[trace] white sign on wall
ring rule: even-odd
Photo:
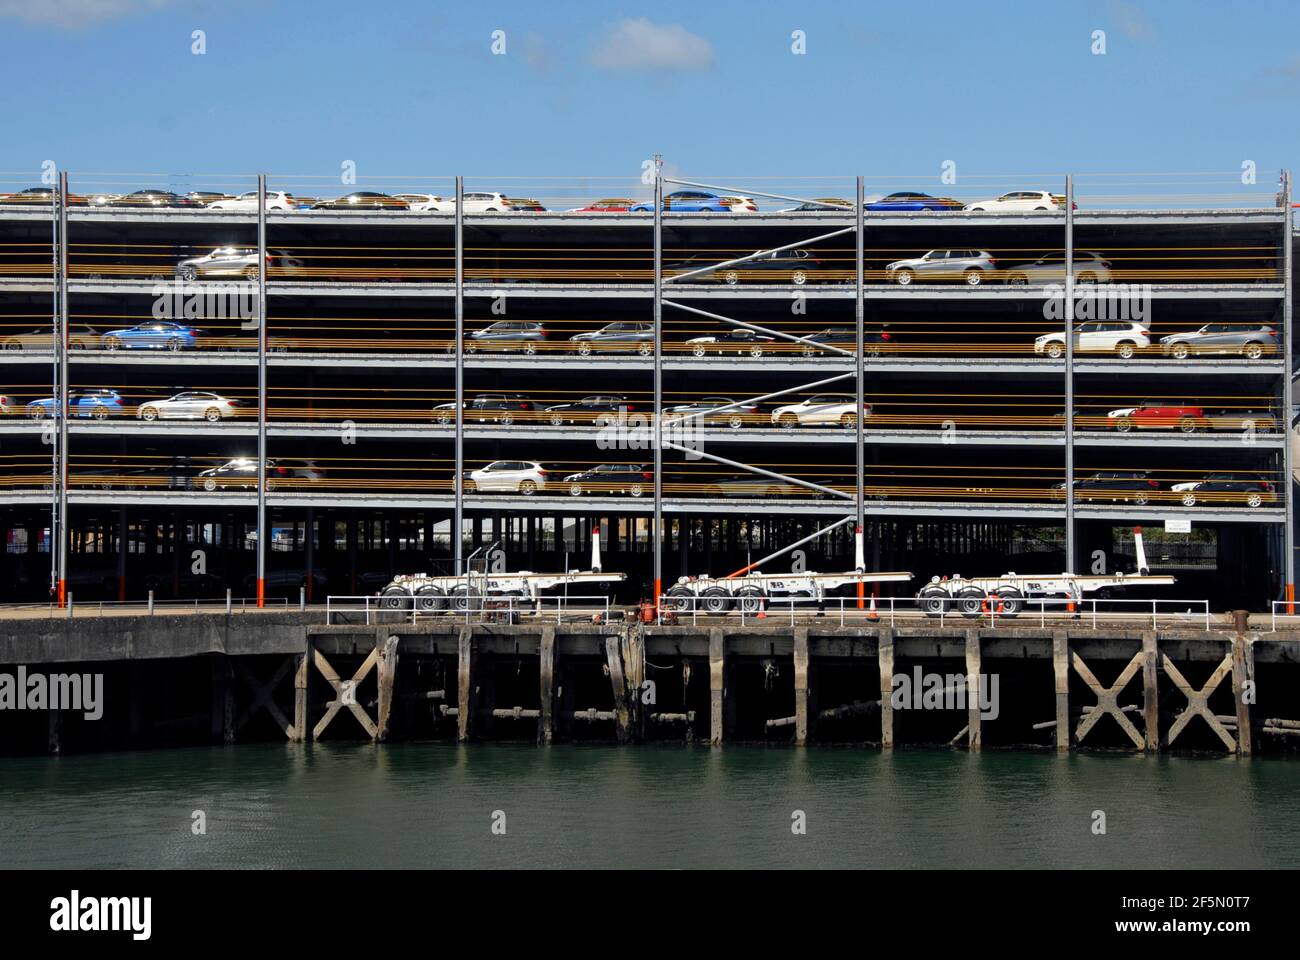
[[[1190,533],[1192,528],[1191,519],[1166,519],[1164,526],[1165,533]]]

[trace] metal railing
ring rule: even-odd
[[[1280,620],[1284,625],[1300,625],[1300,600],[1275,600],[1271,602],[1270,615],[1271,619],[1270,632],[1276,632]]]
[[[379,614],[397,614],[412,622],[427,618],[457,619],[469,622],[500,616],[512,623],[523,619],[564,621],[564,617],[588,619],[599,616],[602,622],[609,622],[611,603],[608,595],[566,596],[562,595],[531,598],[514,596],[439,597],[440,605],[436,607],[429,605],[428,598],[367,595],[361,596],[331,596],[326,600],[326,624],[353,622],[341,617],[346,614],[363,614],[365,626],[379,620]]]
[[[110,600],[77,601],[73,592],[68,592],[66,606],[61,608],[56,600],[34,603],[0,604],[0,619],[6,614],[41,616],[47,619],[71,619],[76,616],[141,615],[153,616],[157,613],[199,612],[232,614],[252,612],[258,609],[257,597],[236,597],[228,590],[225,598],[204,598],[156,600],[151,591],[147,599],[122,601]],[[282,611],[290,609],[290,601],[286,598],[265,598],[264,605]],[[299,609],[306,609],[300,600]]]

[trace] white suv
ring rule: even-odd
[[[775,409],[771,418],[774,425],[792,429],[796,426],[815,426],[842,425],[848,428],[856,428],[857,423],[854,413],[857,398],[849,394],[821,394],[797,404],[784,405]],[[870,404],[863,404],[864,419],[871,416],[872,409]]]
[[[546,489],[549,476],[548,471],[535,461],[515,461],[499,460],[469,473],[469,478],[473,483],[473,489],[479,492],[497,492],[518,493],[527,496]]]
[[[1104,353],[1113,353],[1122,358],[1128,359],[1151,346],[1150,331],[1139,323],[1124,321],[1093,321],[1080,324],[1075,328],[1075,350],[1079,352]],[[1034,353],[1060,359],[1065,353],[1065,335],[1063,331],[1038,337],[1034,344]]]

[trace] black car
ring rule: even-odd
[[[576,496],[586,493],[606,494],[617,493],[638,497],[653,489],[654,475],[650,467],[644,464],[602,464],[590,470],[566,476],[564,482],[570,494]]]
[[[409,203],[386,194],[368,191],[359,191],[331,200],[320,200],[309,209],[338,210],[409,210]]]
[[[810,335],[804,339],[812,342],[803,344],[801,353],[805,358],[820,355],[830,355],[832,351],[821,351],[814,344],[826,344],[845,349],[852,353],[856,345],[856,330],[854,326],[828,328]],[[865,324],[863,338],[865,356],[872,357],[880,356],[886,346],[894,342],[889,323],[883,324]]]
[[[1131,502],[1139,506],[1147,504],[1159,490],[1159,483],[1150,477],[1148,471],[1112,471],[1100,471],[1089,477],[1074,480],[1075,500],[1085,500],[1119,502]],[[1064,500],[1065,483],[1054,484],[1052,491],[1053,499]]]
[[[691,339],[685,342],[695,357],[703,357],[713,353],[719,354],[734,353],[757,358],[774,349],[771,345],[777,342],[777,338],[746,328],[733,328],[714,335],[704,336]]]
[[[483,394],[464,402],[464,421],[474,420],[478,422],[492,422],[509,425],[518,420],[527,420],[537,408],[534,402],[518,394],[505,394]],[[455,421],[455,402],[437,405],[433,409],[434,423],[445,425]]]
[[[568,423],[589,423],[594,422],[599,426],[604,425],[614,419],[610,414],[631,413],[638,408],[624,397],[613,395],[591,395],[573,403],[553,405],[546,408],[546,413],[551,424],[556,426]]]
[[[142,190],[108,200],[106,206],[116,208],[181,208],[196,209],[201,208],[205,205],[190,198],[170,192],[158,190]]]
[[[1173,488],[1183,506],[1194,506],[1199,503],[1220,504],[1243,504],[1254,507],[1277,503],[1278,494],[1272,482],[1257,474],[1223,472],[1208,474],[1204,480],[1177,484]]]
[[[0,205],[48,205],[53,202],[54,190],[50,187],[31,187],[16,193],[0,195]],[[67,200],[67,206],[87,206],[86,198],[69,193]]]
[[[828,494],[798,484],[759,475],[747,474],[722,478],[708,482],[705,486],[704,495],[710,497],[759,498],[768,499],[808,498],[826,498]]]

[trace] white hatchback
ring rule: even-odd
[[[238,212],[256,212],[258,196],[257,191],[246,192],[228,200],[218,200],[208,205],[206,209],[215,211]],[[290,194],[280,191],[268,191],[266,195],[266,211],[289,211],[298,209],[298,204]]]
[[[1023,212],[1027,213],[1038,212],[1057,212],[1064,209],[1066,197],[1045,191],[1014,191],[1003,195],[995,199],[968,204],[964,209],[968,212],[987,212],[1006,213]]]
[[[515,461],[499,460],[469,473],[469,478],[473,483],[473,488],[478,492],[494,492],[517,493],[527,496],[545,490],[550,476],[547,470],[535,461]]]
[[[841,425],[847,428],[856,428],[857,422],[854,412],[856,405],[856,397],[849,394],[821,394],[797,404],[781,406],[773,411],[771,418],[774,425],[792,429],[796,426],[826,426]],[[871,404],[863,404],[864,419],[869,418],[872,411]]]
[[[1126,321],[1094,321],[1080,324],[1075,328],[1074,349],[1082,353],[1112,353],[1126,360],[1151,347],[1150,331],[1139,323]],[[1066,353],[1065,334],[1061,331],[1038,337],[1034,344],[1034,352],[1055,359],[1062,357]]]

